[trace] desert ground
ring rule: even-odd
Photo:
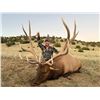
[[[79,50],[75,49],[75,45],[71,45],[70,49],[70,53],[75,56],[81,61],[82,65],[81,73],[75,73],[71,75],[70,76],[70,81],[68,78],[60,77],[59,79],[53,80],[48,80],[45,82],[39,85],[38,87],[96,87],[100,86],[100,51],[99,47],[93,47],[89,46],[90,50],[84,50],[84,52],[79,52],[77,51]],[[18,55],[19,55],[19,51],[20,49],[18,44],[14,45],[15,46],[7,47],[4,43],[2,44],[1,45],[1,55],[1,85],[4,87],[30,87],[30,80],[31,80],[35,77],[36,73],[36,66],[31,64],[30,64],[23,59],[23,60],[20,59]],[[38,55],[39,53],[40,55],[41,51],[38,46],[37,48],[37,43],[34,43],[35,47],[35,50]],[[24,59],[26,55],[29,56],[33,56],[29,53],[23,52],[20,52],[22,55]],[[28,48],[29,46],[29,44],[22,44],[23,47]],[[58,50],[61,48],[57,48]],[[62,42],[61,47],[63,44]],[[95,48],[94,49],[94,50],[91,49]],[[81,45],[80,43],[79,45]]]

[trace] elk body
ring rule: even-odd
[[[62,20],[63,24],[67,31],[67,35],[68,33],[66,41],[63,47],[58,54],[54,56],[49,60],[45,62],[41,62],[36,59],[37,60],[28,59],[27,57],[27,61],[32,64],[36,64],[38,65],[37,72],[36,76],[32,82],[32,85],[38,85],[45,81],[49,79],[56,79],[60,77],[61,76],[67,75],[66,76],[74,72],[80,71],[78,70],[81,68],[81,64],[79,60],[72,55],[71,55],[69,51],[69,47],[72,41],[74,41],[74,40],[78,33],[76,33],[76,23],[74,23],[74,31],[73,36],[70,40],[70,31],[68,27],[64,21],[62,18]],[[25,34],[28,38],[30,42],[31,50],[29,50],[23,49],[25,50],[28,52],[30,52],[37,57],[37,56],[34,50],[34,47],[31,40],[31,27],[29,22],[29,37],[27,34],[24,28],[22,27]],[[24,49],[22,47],[20,48]]]

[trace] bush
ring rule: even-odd
[[[15,45],[15,42],[14,42],[9,41],[5,44],[9,47],[13,45]]]
[[[78,52],[84,52],[82,48],[80,48],[79,47]]]
[[[11,41],[16,42],[16,37],[12,37],[11,40]]]
[[[82,48],[78,45],[77,44],[75,48],[79,49]]]
[[[51,43],[55,43],[55,39],[56,39],[54,35],[52,38],[51,36]]]
[[[83,45],[86,45],[86,42],[84,41],[80,43]]]
[[[7,42],[7,38],[5,37],[1,37],[1,43],[6,43]]]
[[[42,43],[45,41],[42,39],[40,39],[39,42]]]
[[[97,42],[96,44],[99,48],[100,46],[100,42]]]
[[[20,50],[17,52],[22,52],[22,50]]]
[[[83,50],[91,50],[87,47],[82,47]]]
[[[55,40],[51,40],[51,43],[56,43],[56,41]]]
[[[97,46],[96,45],[95,42],[92,42],[90,45],[93,47]]]
[[[85,45],[88,46],[91,44],[88,42],[86,42]]]
[[[73,42],[72,41],[72,45],[75,45],[77,43]]]
[[[27,40],[20,40],[21,45],[22,44],[26,44],[30,42]]]
[[[33,35],[31,39],[34,40],[35,40],[35,37]]]
[[[62,40],[61,38],[60,42],[64,42],[63,38]]]
[[[92,50],[94,51],[96,49],[93,48]]]
[[[21,40],[21,36],[17,36],[16,38],[16,42],[20,42]]]
[[[58,42],[57,42],[53,44],[55,45],[53,46],[57,47],[61,47],[61,44]]]

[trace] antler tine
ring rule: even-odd
[[[67,25],[64,21],[62,17],[62,21],[67,31],[67,36],[68,34],[67,39],[68,39],[64,45],[64,47],[62,49],[63,52],[67,47],[67,42],[70,41],[70,31]]]
[[[35,50],[33,49],[34,47],[32,43],[31,37],[32,39],[31,34],[31,29],[30,20],[29,22],[29,39],[32,51],[33,51],[36,58],[37,59],[38,59],[38,55],[37,57]]]
[[[33,46],[31,38],[32,38],[31,35],[31,29],[30,20],[29,23],[29,40],[31,44],[32,49],[35,47]]]
[[[76,20],[74,20],[74,35],[76,32]]]
[[[29,38],[26,31],[25,30],[22,24],[23,33],[24,32],[28,39],[29,39]]]
[[[30,20],[29,22],[29,37],[31,41],[31,29]]]
[[[74,21],[74,31],[73,36],[70,40],[71,43],[74,39],[75,39],[79,32],[76,33],[76,21]]]
[[[33,64],[39,64],[39,62],[35,60],[33,61],[29,60],[28,56],[26,56],[26,59],[24,59],[23,58],[21,54],[19,53],[20,60],[21,59],[25,60],[26,61],[27,60],[28,63]]]
[[[23,59],[20,53],[18,54],[21,60],[22,59]]]
[[[67,39],[68,38],[69,41],[70,37],[70,31],[67,25],[63,19],[62,17],[62,20],[63,24],[67,31],[68,35]]]
[[[21,50],[29,52],[33,54],[34,56],[34,53],[30,50],[23,48],[19,42],[19,46]]]
[[[26,55],[27,62],[29,62],[31,64],[39,64],[39,62],[35,60],[30,60]]]
[[[33,50],[34,47],[32,43],[31,36],[31,29],[30,20],[29,23],[29,37],[23,26],[22,24],[22,27],[23,31],[27,37],[30,43],[31,50],[28,50],[21,47],[21,49],[26,50],[24,51],[31,52],[34,56],[35,54],[36,60],[38,58],[34,49]]]
[[[28,36],[27,32],[25,30],[22,24],[22,29],[23,29],[23,31],[30,42],[31,41],[31,36]],[[32,30],[29,28],[29,30]],[[34,48],[34,45],[33,48]],[[31,32],[31,31],[30,31]]]

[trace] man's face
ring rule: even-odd
[[[45,46],[49,46],[50,44],[50,42],[49,41],[45,41]]]

